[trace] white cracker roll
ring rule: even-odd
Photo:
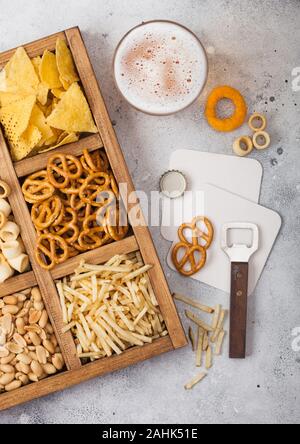
[[[0,181],[0,198],[7,198],[10,194],[11,190],[8,184],[5,182],[1,180]]]
[[[0,231],[0,237],[2,241],[7,242],[15,241],[18,239],[20,232],[19,226],[14,222],[10,221],[8,221]]]
[[[9,216],[11,212],[11,208],[8,202],[4,199],[0,198],[0,211],[5,214],[5,215],[8,219],[8,215]]]
[[[19,240],[15,240],[17,241],[13,241],[5,243],[1,243],[1,246],[2,252],[5,258],[8,260],[14,259],[21,255],[23,252],[22,246]]]
[[[7,262],[2,254],[0,254],[0,283],[3,283],[8,279],[13,276],[14,272],[13,270]]]
[[[20,273],[23,273],[29,269],[29,260],[28,255],[24,254],[21,254],[21,255],[15,258],[8,261],[10,266],[16,271]]]

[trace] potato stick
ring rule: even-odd
[[[202,350],[203,352],[207,351],[209,344],[209,338],[208,333],[209,332],[205,331],[203,341],[203,346]]]
[[[217,327],[220,316],[221,310],[221,305],[219,304],[215,307],[215,311],[212,324],[213,329],[215,330]]]
[[[71,322],[74,308],[74,303],[72,303],[68,306],[67,311],[68,322]]]
[[[202,363],[202,359],[203,341],[204,333],[201,327],[198,327],[198,338],[196,354],[196,365],[197,367],[201,367]]]
[[[116,354],[120,355],[122,352],[119,347],[115,344],[107,334],[102,328],[102,327],[94,322],[92,322],[91,326],[99,338],[103,338],[108,345],[109,346],[114,350]]]
[[[211,342],[214,343],[215,343],[219,335],[223,328],[226,314],[227,313],[226,310],[221,310],[221,311],[217,327],[211,339]]]
[[[167,335],[169,334],[167,330],[166,330],[161,333],[161,337],[169,336]]]
[[[99,319],[97,322],[99,325],[103,327],[112,338],[120,347],[121,349],[125,350],[126,348],[125,344],[121,341],[113,331],[103,319]]]
[[[134,325],[133,325],[131,321],[129,321],[120,308],[116,307],[115,311],[118,313],[121,319],[129,330],[133,332],[135,331]]]
[[[63,287],[61,282],[60,281],[57,285],[57,288],[60,299],[61,309],[62,309],[63,321],[66,324],[68,324],[68,320],[67,309],[65,303],[65,299]]]
[[[135,338],[139,339],[144,342],[147,343],[152,343],[152,339],[148,337],[140,335],[136,333],[132,333],[132,334]]]
[[[93,265],[85,264],[85,269],[87,270],[98,274],[102,272],[119,273],[130,273],[132,269],[132,266],[124,266],[120,265],[116,266],[106,265]]]
[[[132,337],[133,338],[128,338],[128,336],[124,330],[123,331],[122,329],[123,333],[117,332],[118,336],[132,346],[134,345],[139,346],[143,346],[144,344],[144,342],[136,338]]]
[[[206,369],[209,370],[212,366],[212,351],[211,346],[208,346],[206,353],[206,357],[205,364]]]
[[[138,308],[139,308],[139,302],[134,291],[132,287],[131,282],[126,282],[128,288],[130,292],[134,305]]]
[[[219,356],[220,354],[221,356],[223,342],[224,340],[225,335],[225,331],[223,330],[222,330],[219,335],[217,341],[215,351],[215,355]]]
[[[212,332],[213,331],[212,327],[208,325],[197,317],[195,314],[187,310],[185,312],[187,318],[189,319],[202,328],[206,331]]]
[[[79,313],[79,318],[86,335],[89,340],[90,341],[91,341],[92,335],[88,325],[85,318],[82,313]]]
[[[127,282],[132,280],[136,278],[138,276],[147,272],[154,267],[151,265],[146,265],[141,268],[133,272],[128,274],[128,275],[123,278],[123,282]]]
[[[97,301],[98,291],[97,279],[95,275],[91,277],[92,288],[93,302],[96,302]]]
[[[103,352],[99,351],[101,352],[94,352],[78,354],[78,356],[80,359],[89,358],[99,358],[103,356],[104,356]]]
[[[76,290],[74,290],[67,285],[64,285],[64,292],[72,294],[75,297],[79,299],[83,302],[89,304],[90,302],[89,298],[85,296],[80,292]]]
[[[66,333],[71,330],[71,329],[75,327],[76,323],[75,321],[74,321],[70,323],[64,327],[63,327],[61,331],[63,332],[61,333]]]
[[[185,385],[185,389],[187,390],[191,390],[192,389],[199,383],[207,376],[205,373],[201,373],[196,377],[192,379],[189,383]]]
[[[107,314],[103,313],[100,315],[107,323],[125,339],[130,343],[132,343],[136,345],[142,345],[141,342],[142,341],[137,341],[135,337],[134,337],[132,333],[127,332],[118,326],[115,321],[112,320]]]
[[[139,323],[143,318],[146,314],[148,310],[148,308],[146,305],[144,308],[139,314],[135,320],[133,324],[134,324],[134,326],[138,325]]]
[[[112,356],[112,352],[111,349],[110,344],[107,343],[106,339],[106,335],[99,325],[98,325],[92,321],[90,323],[91,327],[95,333],[101,345],[105,352],[108,357]]]
[[[82,341],[81,341],[85,349],[86,347],[87,351],[89,347],[89,340],[85,333],[83,328],[79,322],[76,322],[76,327],[78,331],[78,335],[79,333],[82,338]]]
[[[147,283],[147,285],[151,301],[154,307],[158,307],[159,305],[153,289],[149,276],[146,273],[144,277],[146,279]]]
[[[201,311],[211,314],[214,312],[214,309],[210,307],[204,305],[196,301],[181,294],[176,293],[173,295],[174,299],[175,299],[184,303]]]
[[[188,331],[188,335],[191,343],[192,349],[194,352],[196,348],[195,342],[196,344],[194,332],[191,326],[190,326]]]

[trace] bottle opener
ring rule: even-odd
[[[259,248],[259,230],[256,224],[249,223],[228,223],[223,226],[222,239],[222,248],[229,257],[231,262],[231,292],[230,325],[230,350],[229,355],[231,359],[246,359],[246,341],[247,319],[248,289],[248,281],[249,261],[251,257]],[[252,245],[242,244],[229,244],[229,230],[247,230],[252,232]]]

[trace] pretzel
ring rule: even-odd
[[[102,207],[104,202],[99,202],[99,197],[101,192],[108,190],[111,181],[109,175],[105,173],[101,172],[100,173],[96,173],[89,176],[84,182],[80,189],[79,194],[80,199],[85,203],[97,207]]]
[[[84,150],[83,151],[83,155],[80,160],[83,168],[91,174],[93,174],[97,172],[107,172],[109,167],[109,163],[106,154],[102,151],[99,150],[92,153],[91,153],[86,149]]]
[[[79,179],[82,173],[82,166],[79,160],[75,156],[71,155],[66,155],[57,153],[51,156],[48,161],[47,168],[48,180],[55,188],[60,189],[64,189],[68,187],[71,180]]]
[[[67,243],[71,245],[77,241],[79,236],[79,228],[77,224],[77,216],[76,211],[71,208],[65,208],[64,216],[61,222],[55,226],[50,227],[49,231],[53,234],[62,237]]]
[[[1,180],[0,181],[0,198],[6,198],[10,196],[11,190],[8,184],[5,182]]]
[[[35,256],[38,263],[43,269],[47,270],[51,270],[58,264],[65,262],[69,257],[69,250],[67,242],[60,236],[49,233],[45,233],[40,236],[37,241]]]
[[[127,234],[129,229],[127,221],[127,215],[126,218],[126,225],[120,225],[119,223],[121,220],[120,214],[120,210],[113,206],[107,208],[107,211],[104,222],[104,227],[105,231],[113,240],[118,241],[124,239]]]
[[[184,242],[180,242],[176,244],[172,252],[172,260],[174,265],[179,273],[183,275],[188,277],[192,276],[201,270],[204,266],[206,262],[207,256],[206,249],[200,245],[194,245],[188,244]],[[185,253],[182,259],[178,259],[178,254],[181,249],[185,249]],[[200,254],[200,257],[198,261],[195,257],[196,252]],[[190,269],[186,269],[185,266],[189,263],[190,265]]]
[[[93,250],[102,246],[107,243],[111,240],[110,236],[107,235],[103,227],[96,227],[98,228],[94,228],[86,230],[81,232],[78,239],[78,246],[83,249],[83,251]],[[77,248],[76,244],[74,248]]]
[[[41,231],[46,229],[55,223],[57,224],[61,222],[64,214],[64,206],[61,200],[58,196],[53,196],[45,201],[37,203],[32,206],[31,213],[31,217],[34,224],[37,229]]]
[[[22,187],[22,191],[24,195],[26,202],[33,204],[39,202],[46,200],[53,196],[55,190],[54,186],[47,181],[48,175],[46,170],[42,170],[33,174],[26,179]]]
[[[203,246],[206,250],[210,247],[214,237],[214,230],[212,225],[210,221],[205,217],[199,216],[194,218],[190,224],[186,223],[181,225],[178,231],[178,235],[181,242],[190,245],[197,246],[199,243],[199,239],[207,242]],[[192,244],[185,235],[185,230],[190,230],[192,233]],[[203,222],[207,230],[207,234],[197,226],[199,222]]]

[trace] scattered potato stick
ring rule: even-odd
[[[174,299],[175,299],[184,303],[201,311],[211,314],[214,312],[214,309],[210,307],[204,305],[192,299],[181,294],[176,293],[173,295]]]
[[[202,350],[203,352],[207,351],[209,344],[209,337],[207,331],[205,331],[204,334],[203,341],[203,345]]]
[[[206,369],[209,370],[212,366],[212,351],[211,346],[208,346],[206,353],[206,357],[205,364]]]
[[[221,309],[221,305],[217,305],[215,308],[213,320],[212,325],[213,329],[215,330],[217,327],[220,315]]]
[[[222,347],[225,335],[225,331],[223,329],[219,334],[216,345],[215,351],[215,355],[219,356],[220,355],[222,351]]]
[[[201,320],[195,315],[190,311],[186,310],[185,313],[187,317],[188,318],[193,322],[206,331],[213,332],[213,328]]]
[[[202,357],[203,343],[203,339],[204,333],[201,327],[198,327],[198,338],[196,354],[196,365],[197,367],[201,367],[202,363]]]
[[[194,332],[191,326],[189,328],[188,334],[191,344],[193,352],[194,351],[196,350],[196,344]]]
[[[212,335],[211,342],[214,343],[215,343],[219,335],[223,328],[226,314],[226,310],[221,310],[221,311],[217,327],[214,332],[213,337]]]
[[[207,376],[205,373],[202,373],[200,374],[189,382],[189,383],[185,385],[185,389],[187,390],[191,390],[192,389],[199,383]]]

